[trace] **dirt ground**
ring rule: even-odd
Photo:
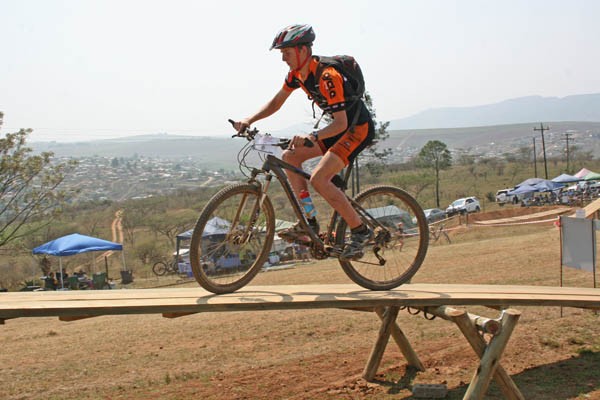
[[[24,318],[6,321],[0,328],[0,399],[7,399],[327,399],[410,399],[413,384],[445,384],[448,389],[447,399],[461,399],[477,367],[477,358],[458,329],[451,323],[437,319],[431,321],[403,310],[397,320],[426,368],[425,372],[410,370],[394,342],[388,345],[375,382],[367,382],[360,378],[379,330],[379,320],[374,313],[343,310],[313,310],[209,313],[169,319],[157,315],[107,316],[65,323],[53,318]],[[590,310],[559,308],[528,307],[521,309],[522,315],[502,359],[501,363],[527,399],[600,399],[600,353],[599,316]],[[559,232],[552,224],[486,228],[471,227],[451,232],[452,244],[440,241],[432,244],[425,263],[412,282],[546,285],[557,286],[559,282]],[[251,283],[256,285],[350,283],[334,260],[298,264],[290,269],[262,273]],[[565,286],[592,286],[592,274],[574,270],[564,270]],[[499,316],[498,311],[482,307],[468,308],[470,313],[495,318]],[[492,383],[485,399],[503,399],[501,392]],[[502,218],[509,215],[494,211],[488,218]],[[194,281],[184,285],[197,286]]]

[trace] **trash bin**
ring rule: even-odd
[[[133,282],[133,279],[132,270],[121,270],[120,272],[121,276],[122,284],[128,284]]]

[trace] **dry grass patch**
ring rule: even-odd
[[[413,316],[403,311],[397,319],[428,371],[418,373],[407,368],[400,352],[393,344],[387,349],[375,383],[364,382],[360,377],[379,328],[379,319],[372,313],[325,309],[313,310],[216,313],[198,314],[176,319],[165,319],[157,315],[108,316],[67,323],[48,318],[8,320],[0,329],[0,399],[182,399],[189,398],[220,399],[410,399],[410,386],[416,383],[446,383],[450,390],[449,399],[461,399],[477,364],[477,358],[455,326],[443,320],[426,321],[421,315]],[[600,399],[600,336],[597,329],[599,316],[589,311],[565,309],[562,319],[558,308],[531,307],[520,309],[523,313],[501,362],[528,399]],[[453,234],[453,244],[433,244],[422,268],[412,280],[418,283],[449,283],[557,285],[559,277],[559,235],[555,227],[538,226],[522,228],[469,228]],[[253,285],[349,283],[335,259],[295,265],[292,269],[262,273],[253,281]],[[565,277],[570,286],[591,286],[592,278],[589,273],[566,269]],[[468,311],[481,315],[496,317],[497,311],[475,306]],[[500,392],[493,384],[486,399],[502,399]]]

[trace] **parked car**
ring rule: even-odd
[[[503,205],[507,203],[516,204],[518,204],[522,199],[522,194],[508,195],[508,191],[509,192],[515,189],[513,188],[508,188],[506,189],[502,189],[497,191],[496,196],[496,201],[499,205]]]
[[[462,198],[456,200],[447,207],[446,211],[446,215],[451,216],[458,213],[462,214],[475,212],[479,212],[481,209],[479,201],[476,197],[468,197]]]
[[[429,224],[442,220],[446,218],[446,212],[438,208],[433,208],[431,209],[425,209],[424,212],[426,219]],[[416,218],[413,218],[413,223],[417,224],[416,223]]]

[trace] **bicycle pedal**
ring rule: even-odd
[[[329,254],[338,256],[342,253],[342,249],[329,245],[325,245],[324,248],[325,252],[326,252]]]

